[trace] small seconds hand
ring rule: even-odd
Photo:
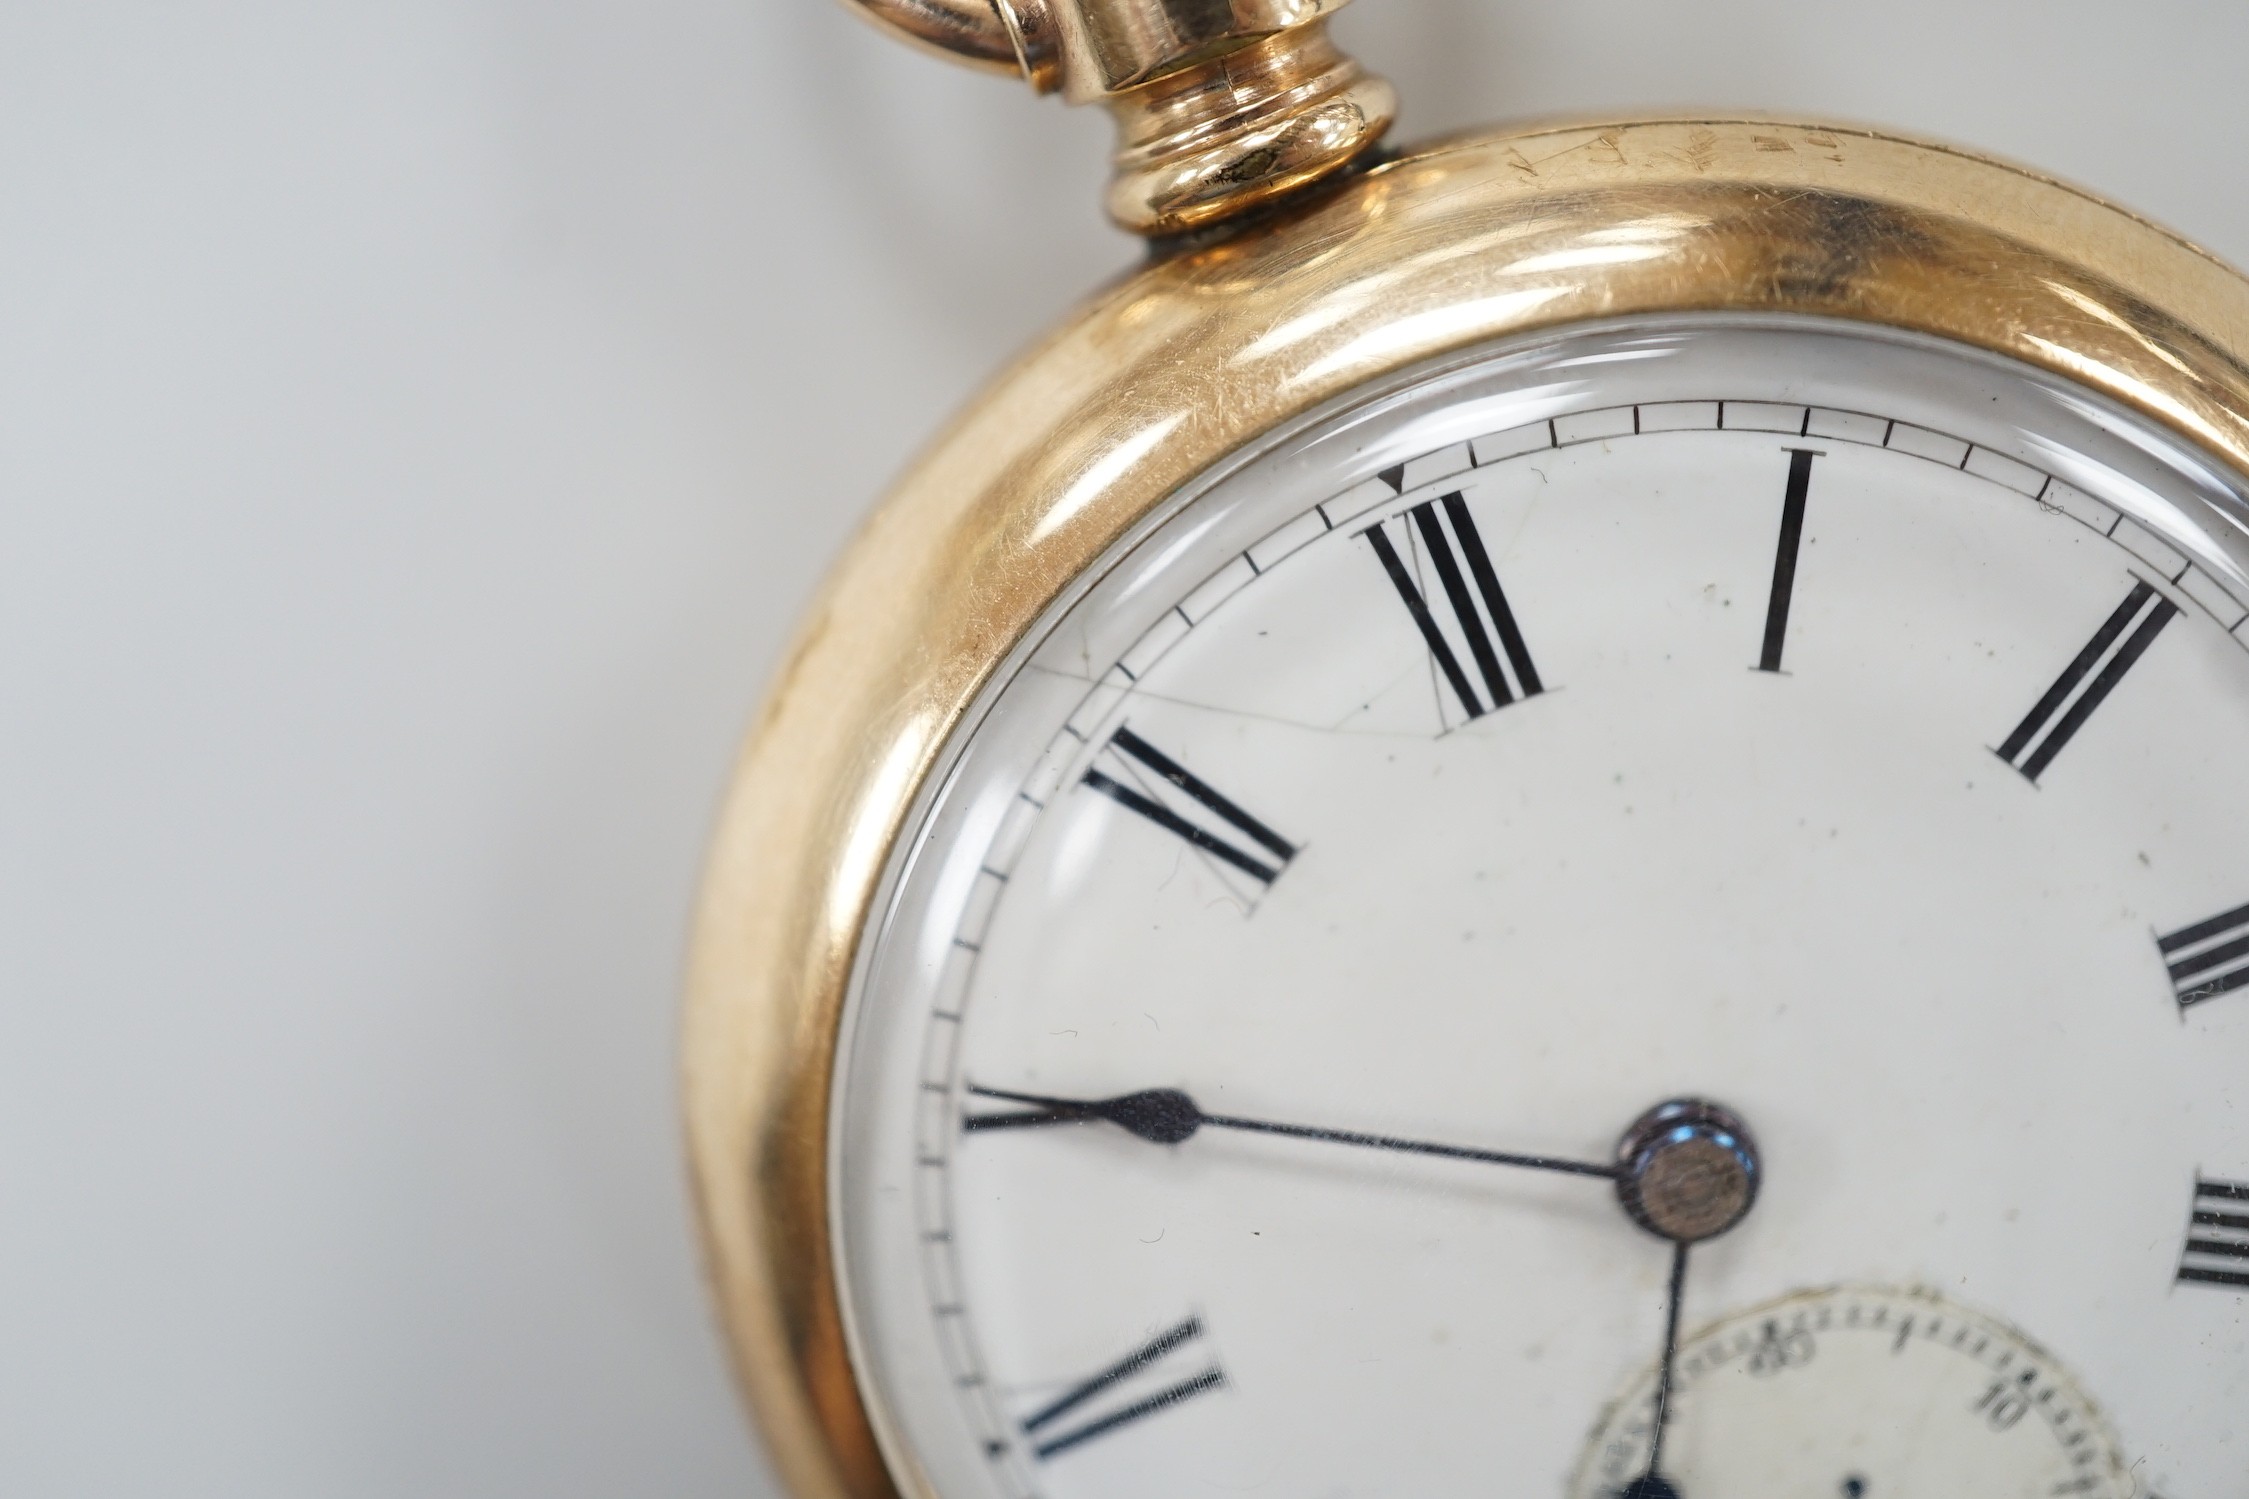
[[[1205,1127],[1240,1131],[1613,1180],[1619,1176],[1618,1166],[1540,1155],[1498,1151],[1356,1131],[1284,1123],[1204,1112],[1187,1093],[1176,1089],[1152,1089],[1105,1099],[1074,1099],[971,1086],[966,1090],[972,1095],[1030,1106],[1028,1111],[967,1116],[963,1126],[970,1131],[1030,1127],[1089,1121],[1107,1121],[1150,1143],[1178,1144]]]
[[[1678,1490],[1659,1471],[1669,1419],[1678,1345],[1682,1303],[1690,1246],[1688,1240],[1675,1241],[1668,1288],[1665,1337],[1653,1415],[1653,1431],[1648,1465],[1643,1475],[1621,1491],[1617,1499],[1679,1499]]]

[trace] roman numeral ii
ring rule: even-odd
[[[1200,1319],[1192,1316],[1067,1391],[1024,1419],[1021,1427],[1032,1444],[1033,1455],[1043,1461],[1225,1385],[1225,1376],[1215,1363],[1193,1375],[1165,1385],[1138,1399],[1096,1414],[1080,1410],[1153,1367],[1176,1350],[1199,1339],[1204,1332]]]
[[[2123,603],[2119,605],[1996,752],[2033,783],[2077,733],[2179,610],[2145,581],[2137,581]]]
[[[2159,950],[2166,960],[2177,1003],[2183,1008],[2249,984],[2249,904],[2158,938]]]
[[[2178,1281],[2249,1289],[2249,1184],[2198,1179],[2188,1235],[2177,1275]]]
[[[1402,519],[1411,536],[1417,533],[1441,589],[1441,596],[1425,596],[1382,522],[1363,533],[1468,720],[1544,690],[1542,683],[1463,496],[1455,492],[1410,508]],[[1453,645],[1456,639],[1464,644],[1482,679],[1482,696],[1471,682]]]
[[[1131,786],[1097,765],[1083,777],[1083,784],[1176,836],[1202,852],[1270,886],[1299,850],[1274,830],[1128,728],[1118,728],[1105,748],[1155,774],[1160,784],[1174,789],[1185,806],[1175,810],[1152,785]],[[1120,774],[1131,775],[1129,767],[1119,764]]]

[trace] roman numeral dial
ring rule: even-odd
[[[2249,1290],[2249,1183],[2198,1179],[2187,1237],[2177,1275],[2177,1281]]]
[[[1205,1332],[1200,1317],[1189,1317],[1033,1411],[1020,1422],[1035,1458],[1046,1461],[1225,1386],[1225,1374],[1212,1359],[1198,1373],[1162,1375],[1158,1365],[1191,1361],[1171,1357],[1201,1340]]]
[[[1362,532],[1415,626],[1467,721],[1545,689],[1463,495],[1454,493],[1413,506],[1398,521],[1379,523]],[[1417,542],[1440,588],[1425,594],[1406,558],[1386,530],[1395,524],[1410,548]],[[1464,647],[1477,669],[1481,690],[1464,669],[1456,643]]]
[[[2244,905],[2158,938],[2158,949],[2166,961],[2177,1004],[2184,1008],[2249,984],[2249,905]]]
[[[2178,613],[2177,607],[2145,581],[2139,580],[1996,752],[2034,784],[2056,756],[2064,749]]]
[[[1083,784],[1186,842],[1197,851],[1269,886],[1300,850],[1272,828],[1127,727],[1118,728],[1104,749],[1116,773],[1099,764],[1085,773]]]
[[[2249,1499],[2217,1426],[2249,1393],[2249,787],[2249,574],[2161,496],[2174,471],[2076,407],[2097,449],[2043,445],[2044,381],[2007,397],[1981,359],[1881,413],[1747,397],[1859,389],[1856,361],[1924,347],[1881,340],[1779,387],[1731,321],[1688,399],[1573,411],[1572,381],[1665,384],[1688,341],[1643,329],[1533,389],[1512,364],[1443,390],[1444,412],[1397,438],[1387,393],[1313,439],[1292,427],[1133,527],[1010,651],[883,865],[855,864],[851,1028],[827,1052],[831,1237],[866,1296],[862,1346],[902,1440],[954,1499],[1176,1499],[1218,1488],[1314,1499],[1540,1490],[1546,1499]],[[1998,450],[1918,425],[1958,398]]]

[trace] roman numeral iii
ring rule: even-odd
[[[2199,1283],[2235,1288],[2249,1288],[2249,1184],[2198,1179],[2189,1230],[2177,1276],[2180,1283]]]
[[[1116,776],[1098,764],[1083,777],[1083,784],[1167,831],[1207,855],[1270,886],[1298,851],[1298,847],[1125,726],[1117,729],[1105,750],[1154,774],[1154,785],[1134,773],[1130,765],[1118,763]],[[1126,784],[1122,776],[1141,782],[1138,786]]]
[[[2179,610],[2145,581],[2137,581],[2123,603],[2119,605],[1996,752],[2033,783],[2078,732]]]
[[[1378,523],[1363,533],[1468,720],[1544,690],[1542,683],[1463,496],[1455,492],[1415,506],[1396,522]],[[1441,590],[1426,597],[1386,528],[1397,523],[1409,544],[1417,536]],[[1463,667],[1455,642],[1464,646],[1481,679],[1481,696]]]
[[[1203,1327],[1198,1317],[1190,1317],[1049,1402],[1022,1421],[1022,1428],[1037,1459],[1047,1460],[1225,1385],[1225,1375],[1215,1363],[1188,1377],[1161,1385],[1135,1401],[1117,1388],[1134,1381],[1177,1350],[1203,1337]],[[1102,1399],[1115,1391],[1122,1402]]]
[[[2249,905],[2244,905],[2157,939],[2159,950],[2166,961],[2176,1000],[2182,1008],[2249,984]]]

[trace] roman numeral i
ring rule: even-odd
[[[2249,904],[2158,938],[2158,949],[2165,958],[2177,1003],[2183,1008],[2249,984]]]
[[[2145,581],[2137,581],[2123,603],[2119,605],[1996,752],[2033,783],[2078,732],[2179,610]]]
[[[2177,1275],[2178,1281],[2249,1289],[2249,1184],[2198,1179],[2188,1235]]]
[[[1127,727],[1119,727],[1105,749],[1154,773],[1157,784],[1129,785],[1097,764],[1083,776],[1083,784],[1188,843],[1192,847],[1270,886],[1298,851],[1298,847]],[[1179,810],[1161,798],[1156,785],[1171,787],[1186,804]],[[1119,773],[1140,780],[1127,765],[1118,764]]]
[[[1466,717],[1472,719],[1543,690],[1542,683],[1463,496],[1455,492],[1410,508],[1401,519],[1409,540],[1417,534],[1441,589],[1441,596],[1425,596],[1382,522],[1363,533]],[[1472,684],[1455,649],[1455,639],[1465,646],[1481,677],[1483,694]]]
[[[1204,1330],[1199,1318],[1191,1316],[1069,1390],[1025,1418],[1021,1424],[1037,1459],[1046,1460],[1225,1385],[1225,1375],[1215,1363],[1194,1375],[1162,1387],[1144,1397],[1098,1415],[1087,1413],[1074,1424],[1064,1421],[1101,1397],[1159,1363],[1174,1351],[1200,1338]]]

